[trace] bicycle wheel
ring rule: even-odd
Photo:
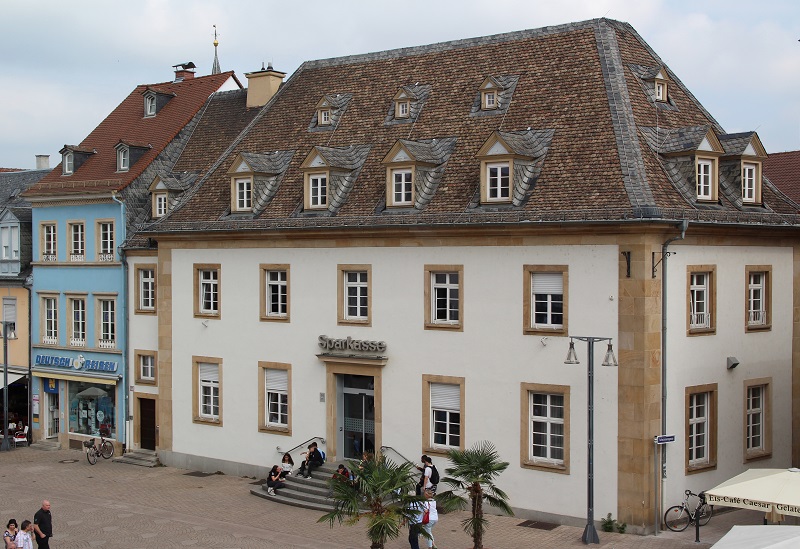
[[[705,504],[700,507],[697,511],[697,514],[700,526],[706,526],[711,519],[713,511],[713,506]]]
[[[687,528],[690,522],[690,517],[688,511],[682,506],[671,506],[666,512],[664,516],[664,523],[669,530],[676,532],[682,532]]]
[[[86,454],[88,462],[93,465],[96,464],[97,460],[97,455],[94,448],[89,448]]]
[[[114,448],[113,444],[109,441],[104,441],[101,446],[100,450],[101,454],[104,459],[108,459],[112,457],[114,453]]]

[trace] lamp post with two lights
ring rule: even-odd
[[[608,348],[602,365],[615,368],[618,364],[612,348],[612,338],[583,336],[570,336],[570,343],[567,357],[563,363],[569,365],[580,364],[574,346],[574,340],[587,341],[588,367],[588,387],[587,391],[588,399],[588,467],[587,490],[587,523],[582,536],[583,544],[599,543],[599,538],[594,523],[594,484],[593,461],[594,439],[594,343],[608,341]]]

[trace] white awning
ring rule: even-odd
[[[9,373],[8,376],[8,385],[10,385],[21,378],[25,377],[25,375],[23,374],[19,374]],[[4,375],[0,374],[0,390],[4,389],[3,388],[2,379],[3,381],[3,376]]]

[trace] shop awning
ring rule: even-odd
[[[10,385],[21,378],[22,378],[26,376],[23,374],[19,374],[9,373],[8,376],[8,385]],[[2,383],[3,379],[3,375],[1,373],[0,375],[0,389],[1,391],[3,387]]]
[[[32,373],[34,377],[65,380],[69,381],[88,382],[100,382],[111,385],[116,385],[117,381],[117,377],[90,376],[82,376],[65,374],[58,372],[54,372],[42,370],[34,370]]]

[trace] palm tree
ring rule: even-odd
[[[352,525],[364,518],[367,523],[367,535],[371,543],[371,549],[384,549],[385,543],[389,540],[397,538],[404,523],[413,523],[418,513],[420,503],[424,498],[413,495],[415,482],[413,464],[409,463],[399,465],[378,454],[360,462],[348,461],[350,469],[356,473],[355,480],[350,480],[337,475],[329,482],[334,502],[334,510],[321,517],[317,522],[328,522],[332,528],[335,521]]]
[[[473,549],[483,549],[483,538],[488,523],[484,517],[483,505],[484,501],[507,515],[514,515],[508,503],[508,495],[494,484],[494,479],[508,467],[510,463],[502,461],[493,444],[487,441],[483,441],[466,450],[450,450],[447,455],[453,466],[446,469],[447,476],[441,480],[452,488],[436,496],[437,501],[445,511],[462,510],[471,505],[471,515],[462,521],[463,530],[473,538]]]

